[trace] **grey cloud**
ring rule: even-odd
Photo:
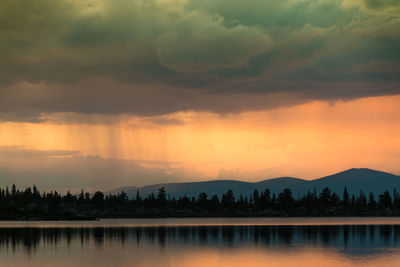
[[[38,150],[28,149],[24,147],[20,146],[0,146],[0,158],[10,158],[14,157],[25,158],[44,158],[67,157],[76,157],[81,155],[81,151],[61,150]]]
[[[181,125],[185,124],[185,121],[173,118],[168,118],[157,116],[155,117],[147,117],[142,119],[141,122],[148,122],[157,125]]]
[[[197,12],[190,12],[177,26],[157,37],[156,42],[156,48],[162,64],[180,72],[202,72],[214,69],[227,68],[238,68],[247,65],[249,58],[262,54],[270,49],[273,42],[269,35],[260,28],[249,27],[241,25],[229,28],[223,25],[223,19],[220,17],[214,17]]]
[[[394,66],[400,62],[400,19],[394,15],[399,7],[392,1],[364,0],[368,6],[386,6],[378,12],[367,11],[360,5],[343,7],[343,1],[268,1],[256,0],[249,3],[238,0],[198,1],[140,1],[106,0],[92,1],[90,5],[77,1],[58,0],[28,1],[4,0],[0,4],[0,45],[0,121],[29,121],[40,122],[42,114],[63,113],[80,113],[85,114],[155,116],[180,111],[240,112],[244,110],[267,109],[318,99],[346,99],[377,95],[400,94],[397,69],[383,73],[373,62],[381,61]],[[364,70],[353,71],[354,67],[363,64]]]
[[[400,2],[396,0],[364,0],[364,2],[368,8],[377,9],[381,9],[400,6]]]
[[[162,125],[169,124],[178,124],[183,122],[166,120],[162,115],[181,111],[200,111],[222,113],[234,113],[246,111],[264,110],[303,103],[312,100],[350,100],[365,96],[394,95],[400,93],[400,87],[396,80],[382,84],[379,80],[375,81],[371,80],[358,82],[353,82],[343,78],[344,74],[338,74],[338,81],[325,81],[332,76],[319,75],[320,81],[308,81],[303,78],[310,74],[306,71],[300,76],[284,77],[280,80],[266,82],[262,79],[249,79],[244,82],[213,88],[208,91],[190,90],[171,87],[168,91],[162,85],[148,86],[139,85],[134,87],[129,84],[106,80],[88,81],[74,85],[75,92],[66,90],[64,85],[45,86],[55,94],[51,101],[48,96],[33,94],[28,97],[22,94],[13,95],[12,92],[0,99],[1,108],[4,112],[0,118],[4,120],[39,122],[47,121],[55,123],[91,123],[112,124],[124,119],[124,114],[133,114],[142,118],[142,122]],[[14,88],[13,92],[26,91],[22,84],[18,90]],[[22,112],[15,103],[26,107]],[[81,94],[79,90],[87,89],[86,94]],[[27,114],[24,110],[30,110]],[[361,76],[358,72],[356,76]],[[112,87],[112,91],[107,90]]]
[[[0,187],[11,186],[13,183],[22,188],[34,184],[43,190],[54,190],[79,192],[81,188],[92,190],[107,190],[124,186],[140,186],[157,183],[184,181],[191,178],[203,179],[206,177],[201,174],[187,170],[176,165],[180,163],[162,162],[155,162],[114,159],[107,159],[96,156],[82,156],[78,151],[57,151],[59,150],[42,151],[25,149],[20,147],[0,147]],[[143,167],[144,164],[151,167]]]

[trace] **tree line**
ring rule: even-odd
[[[392,194],[387,190],[376,198],[373,193],[366,194],[361,191],[358,195],[350,194],[345,186],[341,197],[327,187],[318,194],[315,190],[297,198],[294,197],[291,190],[287,188],[278,194],[273,193],[268,189],[261,191],[256,190],[249,196],[243,196],[235,197],[234,192],[230,189],[220,197],[216,195],[208,196],[206,192],[200,193],[198,197],[169,197],[163,186],[155,193],[142,197],[138,191],[135,197],[129,199],[126,193],[122,191],[118,194],[110,194],[106,195],[100,191],[92,193],[82,191],[77,195],[72,195],[69,191],[63,195],[55,191],[41,193],[35,186],[20,190],[14,185],[10,188],[0,188],[0,219],[80,219],[158,217],[206,217],[237,216],[242,217],[259,216],[400,216],[400,196],[396,189]]]

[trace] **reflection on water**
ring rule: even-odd
[[[115,242],[122,244],[126,242],[149,243],[159,247],[163,247],[170,244],[178,245],[213,246],[224,246],[228,247],[245,245],[272,246],[322,246],[343,248],[351,254],[351,248],[368,248],[372,249],[381,248],[397,248],[400,244],[400,225],[370,225],[350,226],[345,226],[220,226],[156,227],[120,228],[20,228],[0,228],[0,247],[2,251],[7,250],[15,251],[19,247],[23,247],[27,253],[34,252],[39,246],[56,246],[65,241],[67,245],[78,243],[80,247],[84,248],[86,244],[94,243],[98,247]]]
[[[254,266],[261,266],[267,263],[280,266],[306,266],[321,264],[328,266],[397,266],[400,262],[399,250],[400,240],[400,225],[348,225],[260,226],[174,226],[152,227],[85,227],[59,228],[0,228],[0,266],[54,266],[54,264],[68,266],[184,266],[242,266],[250,263]]]

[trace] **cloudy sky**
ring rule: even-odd
[[[293,176],[311,179],[353,167],[367,167],[400,174],[400,0],[388,0],[210,0],[1,0],[0,5],[0,186],[16,184],[22,187],[33,184],[45,189],[107,189],[128,185],[143,185],[162,182],[219,179],[237,179],[253,181],[280,176]]]

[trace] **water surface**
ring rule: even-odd
[[[160,219],[108,220],[77,222],[0,222],[0,266],[188,266],[331,266],[400,266],[400,218],[236,218],[218,218],[216,219]]]

